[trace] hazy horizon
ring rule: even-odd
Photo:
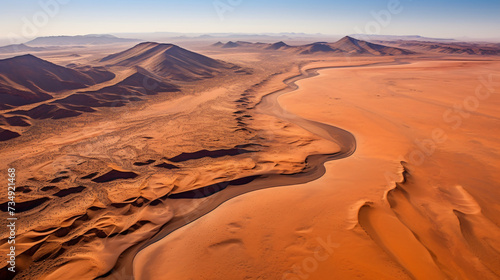
[[[45,36],[99,34],[142,33],[168,32],[205,34],[222,33],[241,33],[252,34],[275,33],[298,33],[331,35],[352,34],[415,35],[437,38],[498,38],[500,1],[481,1],[474,3],[467,1],[443,1],[436,3],[427,0],[423,1],[400,0],[370,1],[362,0],[346,2],[340,1],[275,1],[268,3],[263,1],[227,0],[204,1],[194,0],[179,2],[154,0],[138,1],[91,1],[79,2],[68,0],[29,0],[22,2],[3,3],[4,10],[9,12],[0,19],[2,27],[0,31],[0,38],[15,38],[17,43],[30,38]]]

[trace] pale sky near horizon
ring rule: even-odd
[[[158,32],[207,33],[273,33],[286,32],[336,34],[349,34],[358,33],[404,35],[419,35],[431,37],[452,38],[468,37],[473,38],[500,38],[500,0],[484,0],[480,1],[448,0],[441,1],[421,0],[353,0],[349,1],[321,0],[300,1],[296,0],[276,0],[272,1],[254,0],[188,0],[176,1],[154,0],[38,0],[8,1],[2,0],[0,18],[0,38],[5,38],[9,36],[32,37],[56,35],[72,35],[112,33]],[[395,4],[393,9],[387,8],[390,3]],[[390,15],[390,19],[385,16]]]

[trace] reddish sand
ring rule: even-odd
[[[160,279],[498,279],[500,274],[500,218],[498,214],[499,118],[499,58],[480,56],[423,56],[399,50],[345,38],[334,44],[315,43],[304,47],[312,52],[304,55],[287,44],[257,44],[238,42],[231,48],[208,46],[201,51],[205,56],[167,44],[148,43],[134,47],[116,46],[36,52],[45,62],[30,56],[21,58],[50,69],[55,82],[41,92],[54,98],[17,106],[5,103],[0,109],[0,169],[17,168],[18,248],[18,279]],[[16,76],[0,73],[5,88],[33,91]],[[69,87],[61,80],[73,77],[79,81],[78,87]],[[2,253],[0,278],[7,278],[5,257]],[[0,250],[7,250],[7,231],[1,234]],[[37,88],[45,88],[41,77],[31,77]],[[141,84],[145,79],[156,83],[155,90]],[[171,67],[177,67],[174,73],[164,73]],[[7,200],[0,200],[4,212]],[[313,77],[316,67],[321,75]]]

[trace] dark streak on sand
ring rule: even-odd
[[[181,162],[190,160],[204,158],[204,157],[217,158],[227,156],[235,156],[241,154],[247,153],[251,153],[254,151],[251,151],[243,149],[235,148],[231,148],[233,149],[224,149],[209,151],[211,150],[202,150],[190,153],[182,153],[176,156],[169,159],[172,162]]]
[[[37,207],[41,205],[50,200],[50,198],[45,197],[37,199],[23,202],[17,202],[16,200],[16,205],[15,207],[16,213],[20,213],[28,211]],[[0,210],[3,212],[8,212],[8,201],[0,205]]]
[[[131,179],[135,178],[139,175],[133,172],[125,172],[114,169],[94,179],[92,179],[93,182],[100,183],[108,182],[120,179]]]
[[[230,186],[235,186],[247,184],[261,176],[249,176],[241,178],[233,180],[221,182],[214,184],[201,188],[189,191],[173,194],[168,196],[169,199],[188,199],[201,198],[208,197],[225,189]]]

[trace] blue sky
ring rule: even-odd
[[[391,34],[398,35],[419,35],[435,37],[451,37],[496,38],[500,37],[500,0],[467,1],[461,0],[432,1],[428,0],[353,0],[349,1],[297,0],[180,0],[176,1],[152,0],[25,0],[21,1],[2,1],[0,11],[0,37],[15,36],[31,37],[53,35],[71,35],[96,33],[143,32],[179,32],[210,33],[223,32],[256,33],[297,32],[332,34],[339,35],[357,33]],[[387,8],[392,2],[398,12]],[[44,9],[42,3],[49,3],[49,9]],[[54,3],[58,6],[52,14]],[[387,16],[378,19],[377,14]]]

